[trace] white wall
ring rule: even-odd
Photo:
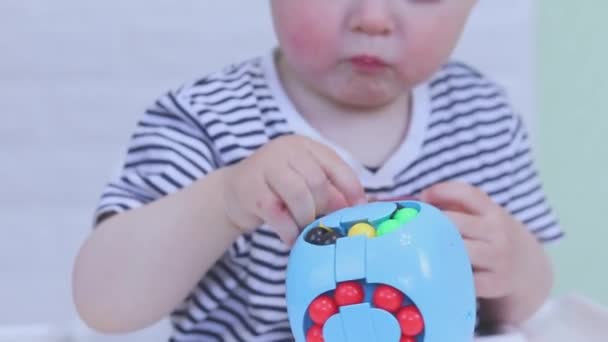
[[[273,41],[266,1],[142,0],[119,1],[35,0],[0,0],[0,325],[36,322],[64,323],[75,317],[70,295],[70,274],[72,260],[80,243],[88,231],[91,216],[99,191],[122,152],[128,136],[142,108],[165,90],[233,61],[264,51]],[[529,115],[533,114],[532,3],[528,0],[515,0],[506,2],[481,2],[457,56],[476,63],[480,68],[507,86],[517,106]],[[161,341],[167,326],[162,324],[145,332],[124,338],[104,339],[99,341]]]

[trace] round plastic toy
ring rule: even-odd
[[[316,220],[304,229],[291,252],[287,271],[286,290],[288,314],[292,331],[297,342],[468,342],[473,339],[476,316],[476,302],[472,266],[460,234],[445,214],[433,206],[417,201],[377,202],[343,209]]]

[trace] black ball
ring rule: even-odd
[[[342,235],[339,231],[333,230],[332,231],[323,236],[322,244],[325,245],[331,245],[336,243],[337,239],[343,237],[343,233]]]
[[[306,241],[312,244],[317,245],[323,245],[323,241],[325,240],[325,235],[330,234],[330,233],[331,232],[324,228],[319,227],[315,227],[308,232],[305,238]]]

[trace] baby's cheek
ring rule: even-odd
[[[407,54],[408,58],[404,61],[403,70],[408,81],[419,82],[424,80],[431,76],[450,56],[453,47],[455,43],[455,38],[452,33],[439,26],[430,26],[423,28],[415,34],[413,34],[411,39],[406,43]]]
[[[321,27],[316,20],[305,21],[301,20],[296,23],[290,24],[286,29],[283,39],[281,43],[282,47],[292,59],[297,59],[299,63],[305,63],[308,67],[323,68],[330,64],[337,54],[337,49],[338,45],[335,37],[330,28]]]

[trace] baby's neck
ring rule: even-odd
[[[398,101],[382,108],[358,111],[338,106],[327,105],[320,103],[302,101],[298,108],[307,121],[325,137],[348,151],[364,165],[371,167],[379,167],[396,151],[405,138],[409,121],[409,96],[403,96]]]
[[[296,80],[291,79],[282,72],[282,80],[287,93],[293,103],[302,116],[324,137],[348,151],[361,163],[366,166],[375,167],[381,166],[396,150],[403,142],[408,130],[410,114],[410,94],[406,93],[385,106],[374,108],[362,108],[350,107],[339,104],[315,92]]]

